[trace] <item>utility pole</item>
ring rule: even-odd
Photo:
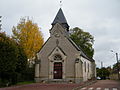
[[[120,80],[119,67],[118,54],[119,53],[115,53],[116,57],[117,64],[116,62],[117,68],[118,80]],[[114,53],[114,51],[112,50],[110,51]]]
[[[101,68],[103,68],[103,62],[101,60]]]
[[[119,68],[119,64],[118,57],[118,53],[114,53],[116,54],[117,66],[117,67],[118,79],[120,80]]]
[[[2,28],[2,26],[1,21],[3,20],[1,20],[2,16],[0,16],[0,32]]]

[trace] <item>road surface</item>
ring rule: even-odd
[[[100,80],[95,83],[91,85],[84,87],[80,89],[77,90],[120,90],[120,81],[118,82],[119,81],[109,80]]]
[[[76,87],[80,86],[80,84],[43,84],[39,83],[35,83],[33,84],[25,85],[15,86],[3,88],[0,88],[0,90],[71,90]]]
[[[81,84],[45,84],[35,83],[33,84],[25,85],[15,86],[4,88],[0,88],[0,90],[73,90],[73,89],[81,86]],[[120,82],[111,80],[100,80],[95,83],[91,85],[81,88],[82,89],[78,88],[77,90],[120,90]]]

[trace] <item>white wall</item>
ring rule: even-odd
[[[92,75],[91,77],[92,73],[92,69],[91,65],[92,63],[90,61],[83,57],[81,57],[81,61],[83,62],[83,81],[87,81],[87,80],[92,78]],[[85,64],[86,62],[86,66]],[[88,64],[89,64],[89,65],[88,66]],[[85,71],[85,69],[86,69],[86,70]]]

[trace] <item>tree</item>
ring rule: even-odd
[[[28,77],[24,74],[29,71],[27,71],[27,65],[28,67],[27,62],[27,57],[22,47],[19,47],[21,46],[17,44],[18,53],[17,60],[18,58],[17,62],[16,67],[15,73],[16,72],[18,76],[17,77],[17,81],[24,81],[25,79],[25,77]]]
[[[16,72],[21,73],[25,72],[24,71],[27,67],[27,57],[22,47],[19,47],[21,46],[17,44],[18,54],[17,59],[18,59],[16,68]]]
[[[12,76],[16,74],[15,72],[18,59],[17,58],[18,54],[17,56],[18,52],[18,50],[16,45],[14,41],[7,36],[6,35],[5,33],[0,33],[0,78],[3,83],[10,82],[11,81],[15,82],[14,81],[15,76],[14,79]]]
[[[23,74],[25,71],[27,64],[27,59],[26,55],[25,55],[23,50],[13,39],[9,37],[4,33],[0,33],[0,86],[5,85],[8,83],[9,84],[13,84],[17,83],[19,77],[22,81]],[[2,85],[1,83],[2,81]]]
[[[117,73],[119,69],[120,72],[120,62],[119,60],[117,64],[116,62],[113,66],[113,72],[116,72]]]
[[[38,30],[40,29],[36,23],[32,23],[34,22],[28,18],[27,19],[25,18],[21,18],[20,21],[16,27],[15,26],[12,28],[13,36],[12,36],[14,40],[16,40],[21,47],[23,47],[24,50],[26,54],[28,59],[30,59],[34,57],[35,57],[36,54],[42,46],[44,41],[43,38],[41,31]]]
[[[107,68],[104,67],[100,69],[99,68],[95,69],[97,70],[97,76],[101,78],[102,79],[106,79],[108,76],[109,78],[110,72]]]
[[[81,29],[77,27],[74,28],[70,30],[71,32],[70,36],[73,41],[79,46],[77,47],[80,47],[88,57],[92,58],[94,54],[94,50],[92,46],[94,42],[94,38],[89,32],[85,32]]]

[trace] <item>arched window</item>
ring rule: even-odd
[[[88,73],[89,71],[89,62],[88,64]]]
[[[59,61],[57,60],[62,60],[62,59],[61,55],[57,54],[54,56],[54,60]]]
[[[86,71],[86,62],[84,62],[84,63],[85,73]]]

